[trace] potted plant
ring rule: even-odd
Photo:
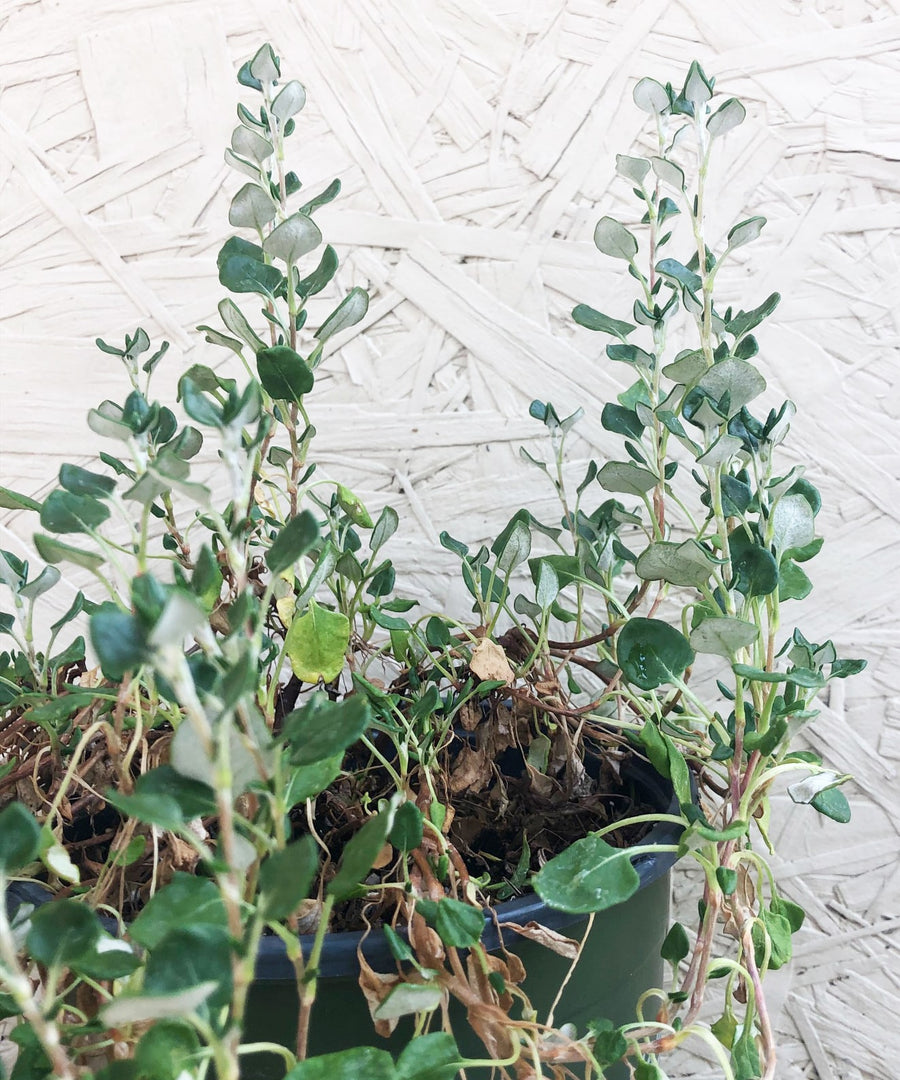
[[[152,399],[150,381],[164,355],[140,328],[120,346],[97,344],[124,364],[132,387],[124,403],[101,402],[87,422],[107,443],[96,470],[68,464],[43,503],[0,488],[0,506],[38,513],[40,569],[0,552],[0,575],[13,603],[0,625],[13,644],[0,657],[3,747],[0,778],[0,1005],[19,1050],[12,1080],[42,1077],[153,1080],[192,1076],[428,1080],[491,1068],[505,1075],[664,1077],[661,1055],[693,1034],[709,1041],[729,1080],[774,1077],[776,1053],[762,985],[765,972],[786,962],[803,911],[780,896],[764,857],[771,785],[798,771],[791,795],[839,821],[848,814],[838,775],[792,745],[819,688],[863,666],[781,627],[781,608],[811,589],[802,565],[817,553],[818,492],[797,467],[780,476],[775,455],[795,408],[788,402],[757,418],[749,407],[765,390],[753,331],[777,306],[777,293],[747,311],[716,308],[716,276],[765,224],[760,217],[737,223],[717,250],[703,238],[707,171],[716,142],[745,115],[737,100],[714,101],[713,81],[694,63],[681,90],[643,78],[634,98],[654,121],[654,153],[617,158],[617,172],[634,187],[641,236],[609,216],[598,222],[594,242],[637,282],[631,322],[579,304],[575,321],[605,337],[607,358],[632,366],[634,384],[603,410],[602,426],[624,438],[623,460],[592,462],[573,484],[565,444],[580,417],[535,400],[530,413],[547,430],[548,454],[529,458],[560,497],[560,520],[547,523],[520,509],[490,543],[474,548],[444,533],[474,605],[471,613],[426,612],[405,592],[385,551],[399,518],[389,506],[374,516],[347,486],[316,471],[310,396],[326,342],[365,317],[367,293],[353,287],[324,318],[317,308],[339,265],[314,220],[340,184],[307,199],[283,152],[306,98],[267,44],[238,73],[257,104],[241,105],[227,160],[246,180],[230,202],[234,235],[217,256],[220,281],[230,291],[205,339],[236,355],[240,379],[199,364],[182,374],[174,407]],[[97,580],[37,643],[33,609],[59,579],[58,563],[76,563]],[[688,855],[704,870],[696,927],[667,926],[667,867]],[[287,1046],[266,1029],[273,978],[290,985]],[[59,634],[84,615],[99,667],[88,667],[83,637],[57,648]],[[694,336],[692,346],[667,353],[667,336],[680,311]],[[712,980],[725,988],[712,1024],[703,1009]],[[196,465],[202,447],[217,453],[212,479]]]

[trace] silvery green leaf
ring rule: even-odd
[[[742,440],[737,437],[723,432],[706,451],[696,458],[697,463],[705,467],[716,467],[729,461],[742,450]]]
[[[813,510],[806,498],[799,494],[792,495],[788,494],[779,499],[772,511],[770,525],[772,530],[773,544],[779,555],[792,548],[801,548],[813,541],[815,537],[815,527]]]
[[[608,491],[635,495],[640,496],[655,487],[658,481],[657,477],[647,469],[633,462],[607,462],[599,471],[597,479],[601,486]]]
[[[648,405],[641,401],[637,401],[634,408],[638,419],[644,428],[652,427],[655,419],[654,412]]]
[[[685,187],[685,176],[683,170],[676,164],[663,157],[654,156],[651,160],[651,165],[656,176],[663,182],[679,191],[683,191]]]
[[[831,771],[823,771],[788,786],[788,794],[795,803],[808,804],[820,793],[836,786],[851,778],[848,774],[841,775]]]
[[[740,101],[735,98],[730,98],[721,105],[709,118],[707,122],[707,130],[712,137],[719,137],[742,123],[746,115],[746,110]]]
[[[688,286],[683,286],[681,292],[682,303],[686,311],[692,315],[700,315],[703,310],[703,304]]]
[[[187,717],[180,724],[172,740],[170,748],[170,764],[179,773],[215,788],[215,768],[191,720]],[[233,716],[229,714],[219,719],[217,723],[228,725],[229,755],[232,773],[232,789],[235,795],[242,793],[253,783],[266,778],[261,776],[255,757],[247,748],[243,738],[238,730]]]
[[[315,594],[320,585],[330,576],[338,560],[338,552],[332,543],[328,541],[319,554],[316,562],[307,579],[305,586],[300,594],[295,599],[295,610],[299,612],[303,610],[308,602]]]
[[[732,659],[739,650],[751,646],[759,637],[759,627],[753,624],[732,616],[709,617],[691,631],[689,638],[691,645],[697,652],[709,653]]]
[[[791,468],[785,476],[771,481],[765,488],[771,502],[775,501],[791,488],[797,480],[801,479],[805,472],[805,466],[798,465]]]
[[[95,409],[90,410],[87,417],[88,426],[95,433],[101,436],[127,441],[132,438],[132,431],[129,425],[124,422],[122,418],[124,414],[122,408],[109,400],[103,402]]]
[[[430,1012],[438,1007],[443,999],[443,991],[440,985],[434,984],[400,982],[390,991],[373,1012],[373,1018],[380,1021],[391,1020],[407,1015]]]
[[[730,400],[729,416],[732,416],[766,390],[766,381],[757,368],[745,361],[733,357],[729,357],[719,363],[713,365],[700,379],[696,386],[708,392],[714,400],[720,401],[727,392]]]
[[[601,252],[609,256],[627,261],[631,261],[638,252],[638,242],[632,233],[613,217],[605,216],[597,223],[594,233],[594,243]]]
[[[365,290],[359,287],[354,287],[317,331],[315,337],[324,343],[330,337],[358,323],[365,315],[368,308],[369,297]]]
[[[696,108],[705,104],[712,96],[712,87],[710,82],[697,61],[692,61],[683,89],[683,97],[692,103]]]
[[[291,80],[280,90],[272,103],[271,111],[282,124],[289,118],[302,110],[306,102],[306,93],[304,87],[296,80]]]
[[[767,221],[766,217],[756,216],[735,225],[728,233],[728,248],[733,250],[755,240],[760,234]]]
[[[640,186],[650,169],[650,164],[646,159],[619,154],[616,157],[616,173],[631,180]]]
[[[218,310],[223,322],[229,330],[256,352],[266,347],[266,342],[256,334],[239,308],[233,300],[226,298],[219,303]]]
[[[633,91],[633,100],[638,107],[647,113],[658,114],[664,111],[669,105],[669,97],[665,88],[654,79],[646,77],[639,80]]]
[[[503,573],[509,573],[528,558],[531,550],[531,532],[523,520],[516,520],[498,554],[497,565]]]
[[[19,594],[26,599],[33,600],[49,590],[61,579],[61,573],[55,566],[49,565],[43,569],[39,575],[19,590]],[[0,567],[0,576],[2,576],[2,567]]]
[[[251,75],[261,82],[273,82],[280,77],[280,66],[270,44],[266,43],[259,49],[250,62],[249,66]]]
[[[232,168],[255,181],[259,179],[260,175],[260,169],[249,161],[236,155],[231,149],[226,147],[224,154],[224,159]]]
[[[675,585],[698,587],[708,581],[713,570],[714,566],[707,553],[693,540],[687,540],[681,543],[662,541],[651,543],[638,558],[635,567],[636,574],[644,580],[662,580]]]
[[[262,163],[273,154],[273,147],[271,143],[256,132],[240,125],[234,129],[231,138],[231,147],[234,153],[250,160]]]
[[[263,242],[263,250],[269,255],[280,259],[287,263],[294,263],[318,246],[322,239],[321,231],[312,219],[301,213],[294,213],[275,228]]]
[[[539,607],[542,611],[547,610],[556,598],[560,589],[558,576],[552,564],[542,560],[538,565],[536,587],[536,600]]]
[[[791,401],[786,401],[784,411],[777,423],[769,431],[768,438],[773,445],[778,445],[784,440],[790,429],[790,424],[797,410],[796,405]]]
[[[121,994],[103,1008],[100,1013],[103,1023],[112,1028],[123,1027],[128,1024],[173,1017],[180,1018],[192,1013],[209,998],[219,985],[216,981],[209,980],[175,994],[167,995],[146,995],[132,996]]]
[[[526,616],[534,621],[538,621],[541,617],[543,613],[541,607],[528,599],[523,594],[518,594],[515,598],[513,606],[516,613]]]
[[[192,637],[200,630],[208,625],[208,617],[195,597],[177,588],[170,596],[149,638],[150,648],[157,648],[173,644],[177,645],[179,652],[186,638]]]
[[[687,350],[678,354],[673,362],[665,366],[661,371],[665,376],[675,382],[687,386],[692,385],[705,373],[709,366],[708,361],[701,350]]]
[[[260,230],[275,217],[277,208],[270,195],[257,184],[249,183],[243,186],[232,199],[228,219],[231,225],[241,228],[252,228]]]

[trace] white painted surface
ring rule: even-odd
[[[834,693],[812,740],[833,762],[858,776],[857,820],[843,830],[791,814],[785,837],[787,855],[810,869],[792,880],[814,928],[787,1016],[786,1080],[811,1076],[879,1077],[878,1052],[853,1048],[877,1020],[861,1002],[874,991],[897,1016],[896,934],[877,933],[900,913],[897,847],[900,633],[900,428],[897,187],[900,176],[900,3],[896,0],[453,0],[283,0],[145,3],[138,0],[9,0],[0,6],[0,281],[3,337],[0,358],[0,484],[39,496],[49,490],[61,460],[85,463],[97,445],[83,423],[88,407],[126,391],[115,362],[93,349],[95,335],[115,341],[139,324],[174,343],[164,382],[189,363],[223,361],[192,327],[216,319],[215,254],[226,233],[227,196],[238,180],[221,162],[237,89],[231,73],[268,37],[309,92],[292,161],[311,192],[341,175],[345,194],[320,220],[345,260],[338,283],[370,285],[373,309],[366,329],[326,362],[314,409],[325,466],[349,479],[373,508],[391,501],[405,521],[394,554],[411,581],[442,599],[450,562],[433,541],[439,528],[474,541],[498,528],[524,499],[540,512],[552,506],[515,453],[536,428],[526,415],[532,396],[589,408],[584,434],[604,452],[597,404],[621,383],[622,372],[603,365],[598,341],[567,318],[574,302],[585,301],[621,316],[616,272],[589,243],[594,223],[603,212],[631,214],[625,183],[613,179],[614,154],[632,146],[643,119],[629,99],[634,79],[644,73],[679,82],[693,56],[749,106],[748,122],[727,141],[714,226],[721,232],[751,212],[767,215],[770,225],[742,264],[739,297],[748,307],[776,288],[786,299],[761,338],[773,400],[788,395],[801,406],[790,444],[824,494],[826,548],[812,566],[816,588],[802,623],[808,636],[832,635],[844,653],[869,657],[869,672]],[[2,546],[25,550],[32,523],[28,515],[0,512]],[[845,867],[854,851],[867,851],[869,876],[859,881]],[[824,1022],[841,1017],[848,1031],[834,1034]],[[860,918],[869,931],[844,940]],[[882,1051],[896,1037],[880,1026]]]

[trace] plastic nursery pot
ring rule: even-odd
[[[682,829],[677,824],[658,822],[636,847],[632,861],[640,876],[640,889],[629,900],[596,915],[581,956],[554,1012],[555,1023],[573,1023],[582,1034],[590,1021],[607,1018],[617,1025],[634,1019],[637,999],[649,988],[663,984],[663,964],[659,951],[668,929],[671,869],[676,859],[675,853],[640,852],[641,846],[677,843]],[[361,932],[344,932],[327,935],[321,959],[317,992],[310,1027],[309,1055],[326,1053],[362,1045],[380,1046],[398,1052],[412,1036],[412,1022],[400,1023],[390,1039],[382,1039],[374,1031],[368,1008],[358,984],[357,948],[363,936]],[[269,1041],[295,1047],[298,1002],[292,969],[279,938],[266,936],[262,941],[248,1003],[244,1041]],[[508,929],[504,931],[504,945],[522,959],[527,975],[523,985],[541,1021],[546,1018],[560,985],[570,970],[570,961]],[[580,941],[587,930],[588,917],[557,912],[531,893],[496,906],[497,921],[524,924],[533,921]],[[670,784],[648,766],[638,763],[628,770],[637,792],[658,812],[678,814],[678,805]],[[247,1056],[242,1069],[243,1080],[280,1080],[284,1075],[284,1060],[270,1053]],[[451,1001],[450,1014],[454,1034],[463,1056],[484,1058],[485,1048],[467,1023],[463,1009]],[[363,955],[376,972],[395,973],[397,967],[383,934],[375,931],[362,943]],[[494,919],[488,920],[482,940],[488,951],[500,947]],[[624,1080],[628,1070],[618,1067],[606,1071],[607,1080]],[[468,1077],[489,1076],[489,1070],[468,1070]],[[303,951],[307,955],[313,938],[302,937]]]

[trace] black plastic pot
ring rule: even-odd
[[[663,963],[658,952],[668,928],[671,868],[676,860],[675,853],[641,852],[641,846],[678,843],[680,826],[664,822],[655,824],[635,849],[632,861],[640,876],[640,890],[627,901],[597,915],[579,961],[554,1014],[555,1023],[572,1023],[583,1033],[589,1021],[606,1018],[617,1024],[633,1020],[635,1002],[646,989],[662,984]],[[309,1054],[325,1053],[362,1045],[382,1046],[397,1052],[408,1042],[413,1026],[401,1022],[390,1040],[377,1036],[358,982],[357,949],[362,941],[362,953],[376,972],[393,973],[397,967],[383,934],[376,930],[363,940],[362,931],[328,934],[320,960],[318,989],[310,1031]],[[262,940],[248,1002],[244,1040],[276,1042],[293,1049],[296,1040],[297,994],[294,973],[280,938],[269,935]],[[508,929],[504,931],[504,945],[521,958],[528,976],[523,985],[540,1019],[545,1018],[571,962]],[[587,928],[587,917],[552,910],[532,893],[496,906],[497,921],[524,924],[533,921],[580,941]],[[679,812],[671,785],[646,765],[638,763],[629,767],[628,775],[641,799],[665,814]],[[264,1052],[243,1058],[242,1080],[281,1080],[286,1069],[282,1057]],[[451,1003],[451,1018],[457,1043],[465,1057],[484,1057],[484,1047],[467,1024],[463,1010]],[[38,882],[14,882],[8,887],[7,904],[11,915],[21,902],[40,904],[52,898],[50,892]],[[482,941],[488,950],[498,949],[500,942],[494,919],[487,919]],[[308,956],[313,942],[312,934],[300,937],[304,955]],[[610,1070],[609,1080],[625,1079],[626,1070]],[[478,1077],[478,1070],[467,1070],[467,1076]]]
[[[618,1024],[634,1019],[635,1002],[646,989],[661,985],[664,970],[659,950],[668,928],[671,868],[676,860],[675,853],[639,852],[642,846],[677,843],[681,830],[675,823],[657,823],[637,846],[632,860],[641,880],[639,891],[626,902],[596,915],[582,955],[555,1011],[555,1023],[574,1023],[581,1033],[590,1021],[606,1018]],[[409,1039],[413,1027],[401,1023],[392,1037],[384,1040],[374,1033],[369,1011],[358,985],[357,949],[361,941],[363,955],[376,972],[394,973],[397,967],[383,934],[375,931],[364,940],[361,932],[333,933],[326,938],[319,969],[320,975],[310,1030],[309,1054],[326,1053],[360,1045],[375,1045],[399,1052]],[[245,1041],[267,1040],[293,1048],[296,1036],[297,996],[292,969],[279,938],[267,937],[262,942],[248,1004]],[[503,944],[522,959],[528,976],[523,985],[540,1019],[545,1018],[560,985],[570,968],[570,961],[508,929]],[[587,928],[587,917],[552,910],[532,893],[496,906],[497,921],[524,925],[532,920],[580,941]],[[678,805],[670,785],[648,766],[636,765],[629,770],[637,792],[659,812],[678,814]],[[284,1061],[272,1053],[249,1056],[241,1073],[245,1080],[282,1080]],[[451,1018],[458,1045],[465,1056],[484,1057],[485,1049],[467,1023],[462,1009],[451,1004]],[[489,919],[482,940],[488,951],[500,947],[495,922]],[[608,1072],[610,1080],[626,1077],[625,1069]],[[312,936],[301,938],[305,955],[312,946]],[[470,1078],[479,1075],[477,1070],[466,1070]]]

